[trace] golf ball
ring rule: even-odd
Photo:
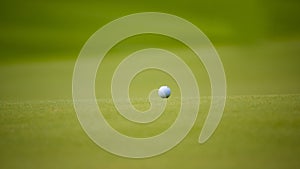
[[[158,91],[158,95],[162,98],[168,98],[169,97],[171,93],[171,89],[167,86],[161,86]]]

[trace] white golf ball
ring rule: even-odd
[[[162,98],[168,98],[169,97],[171,93],[171,89],[167,86],[161,86],[158,91],[158,95]]]

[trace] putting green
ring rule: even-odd
[[[48,168],[78,169],[85,168],[126,168],[130,169],[151,168],[159,169],[168,168],[181,169],[212,168],[245,169],[262,168],[266,169],[279,168],[277,169],[299,168],[300,140],[300,30],[300,19],[299,1],[261,0],[241,1],[235,0],[225,1],[219,0],[199,1],[195,0],[181,1],[163,1],[153,0],[145,2],[135,1],[70,1],[1,1],[0,30],[0,157],[0,168],[21,169]],[[173,149],[156,157],[144,159],[129,159],[116,156],[105,151],[92,142],[82,130],[73,107],[72,98],[72,75],[77,56],[86,40],[100,27],[113,20],[132,13],[149,11],[170,13],[188,20],[200,28],[214,44],[223,63],[226,75],[228,96],[224,114],[220,124],[213,136],[204,144],[199,144],[198,139],[210,105],[210,86],[206,71],[200,61],[183,45],[173,39],[149,34],[126,39],[113,48],[100,65],[96,80],[96,95],[103,114],[112,127],[124,134],[136,137],[148,137],[161,133],[173,123],[178,113],[180,98],[179,89],[173,78],[156,70],[145,71],[137,75],[130,87],[130,97],[135,107],[140,110],[147,110],[150,106],[146,99],[150,91],[165,83],[172,88],[172,94],[168,101],[166,110],[161,117],[152,123],[143,125],[130,122],[122,117],[116,110],[111,99],[110,82],[115,67],[127,56],[134,51],[150,47],[161,48],[172,51],[183,59],[190,67],[197,79],[201,96],[200,111],[194,127],[184,140]]]

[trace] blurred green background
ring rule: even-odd
[[[0,168],[192,168],[299,168],[300,143],[300,0],[247,0],[243,1],[231,0],[197,0],[173,1],[169,0],[133,1],[67,1],[1,0],[0,5],[0,116]],[[117,157],[101,149],[90,140],[80,127],[72,103],[72,74],[76,59],[83,45],[94,32],[107,23],[122,16],[139,12],[161,12],[173,14],[188,20],[200,28],[209,38],[217,50],[223,63],[227,78],[228,92],[228,99],[222,121],[214,136],[205,145],[198,145],[197,140],[209,107],[210,97],[205,97],[201,103],[200,114],[195,126],[184,141],[169,152],[153,158],[137,160]],[[142,110],[148,109],[149,105],[145,100],[150,90],[164,83],[168,83],[175,92],[170,99],[166,113],[158,122],[158,126],[152,124],[135,129],[136,125],[126,122],[117,115],[109,96],[110,80],[113,71],[120,61],[133,51],[149,47],[157,47],[170,50],[182,57],[192,69],[199,83],[201,95],[210,96],[209,82],[206,72],[200,61],[193,59],[193,54],[177,41],[166,37],[151,35],[143,35],[126,39],[113,48],[103,62],[98,71],[96,91],[106,118],[118,130],[129,135],[148,136],[162,131],[172,123],[176,114],[167,117],[168,113],[178,111],[177,87],[173,80],[165,74],[153,71],[145,72],[134,79],[130,91],[136,107]]]
[[[300,2],[295,0],[279,1],[257,0],[235,1],[237,0],[225,1],[216,0],[206,1],[171,1],[167,0],[163,2],[154,0],[150,1],[86,1],[20,1],[12,0],[10,1],[1,1],[1,59],[14,58],[20,59],[23,58],[68,58],[75,59],[83,44],[91,34],[105,24],[113,20],[122,16],[138,12],[152,11],[159,12],[164,12],[180,16],[192,22],[205,32],[214,44],[241,44],[269,39],[274,40],[291,39],[289,38],[297,39],[299,36],[299,8]]]
[[[279,1],[256,0],[238,1],[221,1],[217,0],[207,1],[154,1],[100,1],[1,1],[0,9],[1,33],[0,37],[1,81],[0,99],[8,100],[15,100],[64,99],[72,97],[70,86],[73,67],[81,48],[89,37],[98,29],[105,24],[122,16],[138,12],[152,11],[170,13],[186,19],[200,28],[210,39],[215,46],[224,64],[229,84],[228,89],[230,94],[255,94],[292,93],[299,92],[299,74],[300,70],[299,64],[300,14],[300,2],[295,0]],[[172,47],[172,43],[150,37],[150,38],[133,41],[121,50],[137,47],[148,47],[158,42],[164,47]],[[62,73],[66,76],[56,76]]]

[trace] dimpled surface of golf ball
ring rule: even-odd
[[[169,97],[171,93],[171,89],[167,86],[161,86],[158,91],[158,95],[162,98],[168,98]]]

